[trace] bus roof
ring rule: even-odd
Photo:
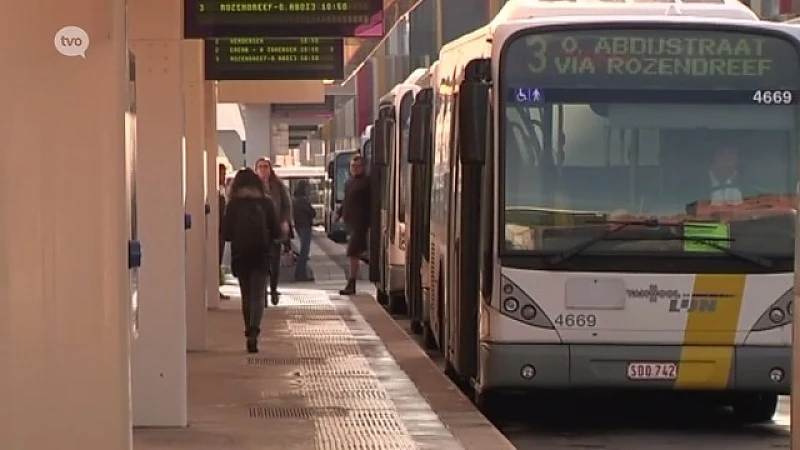
[[[374,125],[370,124],[364,128],[364,130],[361,135],[362,143],[366,140],[370,139],[371,132],[373,128]]]
[[[416,69],[404,80],[402,84],[415,84],[428,73],[428,69],[424,67]]]
[[[292,178],[324,178],[326,174],[325,168],[317,166],[284,166],[280,167],[275,167],[275,172],[279,177],[291,179]]]
[[[396,85],[385,95],[380,99],[379,103],[382,107],[387,105],[391,105],[398,106],[394,104],[396,100],[407,92],[412,91],[410,92],[416,93],[420,88],[420,86],[416,84],[401,83]],[[427,73],[427,69],[425,69],[425,73]]]
[[[541,17],[588,15],[594,16],[599,15],[658,15],[714,17],[759,21],[757,14],[738,0],[510,0],[493,19],[490,26],[494,26],[513,21],[533,19]]]
[[[551,19],[553,24],[568,24],[594,17],[594,22],[623,20],[630,21],[641,20],[645,18],[649,21],[662,19],[666,22],[689,22],[691,17],[706,18],[728,19],[763,23],[753,11],[737,0],[509,0],[489,24],[457,38],[442,46],[441,53],[445,53],[466,43],[478,40],[483,41],[493,36],[498,28],[516,30],[534,27],[543,24],[541,19]],[[502,40],[491,40],[494,45],[501,44]],[[709,23],[708,19],[697,23]]]

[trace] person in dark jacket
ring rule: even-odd
[[[367,249],[368,233],[370,225],[371,193],[369,180],[365,173],[363,165],[363,158],[359,153],[351,157],[350,166],[351,178],[346,182],[344,198],[338,219],[343,219],[349,232],[349,239],[346,254],[349,260],[349,267],[348,280],[344,289],[340,291],[340,295],[354,295],[356,291],[356,281],[359,273],[360,257]]]
[[[270,280],[269,284],[271,301],[273,305],[277,305],[279,301],[278,285],[280,274],[281,249],[288,240],[290,235],[290,224],[292,216],[291,209],[291,199],[289,195],[288,190],[281,179],[275,173],[271,161],[267,158],[259,158],[256,163],[256,171],[263,183],[267,194],[272,200],[275,206],[280,226],[280,236],[273,251],[270,267]]]
[[[231,242],[231,266],[234,276],[238,278],[242,300],[242,309],[248,353],[257,353],[261,322],[264,310],[264,298],[273,246],[269,244],[279,238],[280,230],[275,207],[272,201],[266,194],[263,183],[252,169],[246,168],[238,171],[232,183],[230,197],[223,220],[224,225],[225,241]],[[237,245],[237,239],[244,240],[242,236],[236,236],[241,220],[246,220],[246,215],[255,206],[262,208],[267,228],[268,240],[263,249],[249,251],[241,245]]]
[[[309,260],[313,221],[316,216],[316,212],[309,198],[310,183],[306,180],[299,180],[295,188],[292,206],[294,224],[294,228],[300,242],[300,247],[298,259],[295,268],[295,281],[314,281],[308,275],[307,265]]]

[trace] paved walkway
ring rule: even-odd
[[[514,449],[511,445],[438,370],[416,345],[369,296],[348,298],[330,294],[344,280],[334,264],[314,245],[312,262],[319,284],[312,286],[298,284],[284,288],[281,304],[266,311],[260,355],[245,354],[239,298],[223,302],[220,310],[208,312],[209,351],[189,355],[189,407],[190,427],[183,430],[135,430],[135,450],[187,449],[208,450],[280,449],[285,450],[377,450],[381,449],[492,450]],[[236,286],[225,286],[226,293],[236,295]]]

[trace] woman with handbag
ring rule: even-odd
[[[259,176],[264,184],[267,195],[270,197],[275,205],[280,225],[281,234],[279,240],[275,244],[275,248],[271,255],[270,267],[269,296],[273,305],[277,305],[279,301],[278,285],[280,274],[282,249],[285,243],[288,242],[290,230],[290,224],[292,216],[291,207],[291,201],[288,190],[281,179],[275,173],[271,161],[265,157],[261,157],[256,162],[256,172]]]

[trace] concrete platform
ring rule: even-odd
[[[281,304],[266,310],[259,355],[245,354],[239,298],[223,301],[220,310],[208,312],[209,351],[189,354],[189,428],[181,430],[136,429],[134,433],[135,450],[187,449],[210,450],[280,449],[285,450],[377,450],[381,449],[502,450],[515,448],[473,406],[368,294],[347,298],[334,294],[343,280],[312,251],[315,273],[333,275],[315,285],[283,286]],[[236,294],[235,286],[225,286],[226,294]]]

